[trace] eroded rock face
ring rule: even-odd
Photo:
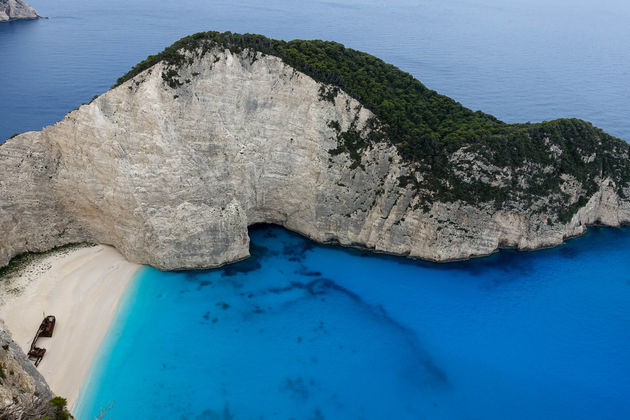
[[[4,323],[0,322],[0,364],[2,368],[0,376],[0,419],[29,419],[46,415],[50,415],[51,408],[49,402],[53,395],[44,379],[22,351],[18,345],[14,343],[6,329]]]
[[[21,19],[35,19],[40,18],[36,11],[32,7],[22,0],[0,0],[0,22]]]
[[[113,245],[132,261],[167,269],[207,268],[235,261],[249,256],[247,226],[261,222],[278,224],[318,241],[369,248],[376,251],[442,261],[486,255],[502,247],[532,249],[560,244],[565,238],[583,233],[588,224],[599,223],[615,226],[630,221],[630,202],[620,198],[612,180],[601,179],[599,192],[565,224],[550,223],[540,205],[499,211],[489,204],[422,202],[410,187],[400,187],[399,177],[409,172],[393,145],[377,142],[361,152],[361,166],[356,167],[346,152],[334,156],[329,151],[337,146],[336,132],[328,123],[336,120],[343,131],[354,124],[360,131],[373,114],[342,91],[331,101],[321,97],[320,84],[274,57],[216,50],[200,58],[191,56],[189,63],[178,70],[179,87],[169,87],[162,74],[167,71],[160,63],[69,114],[62,121],[39,132],[23,133],[0,146],[0,232],[0,267],[19,252],[43,250],[66,243],[86,241]],[[572,185],[568,178],[562,187],[570,196]],[[474,167],[460,176],[475,178]],[[472,159],[463,153],[454,160]]]

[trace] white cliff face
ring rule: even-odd
[[[618,197],[610,180],[601,180],[601,188],[567,225],[548,225],[545,213],[529,211],[495,211],[491,206],[456,203],[421,203],[410,188],[399,188],[398,177],[407,170],[394,146],[382,142],[362,152],[362,167],[353,168],[347,153],[333,156],[328,152],[337,146],[336,133],[327,123],[335,120],[346,130],[354,120],[360,129],[373,115],[341,91],[333,103],[320,98],[318,82],[283,63],[279,58],[257,54],[256,59],[217,50],[179,70],[180,88],[170,88],[162,78],[163,64],[159,64],[67,115],[64,120],[41,131],[22,134],[0,146],[0,267],[22,251],[41,251],[64,243],[86,241],[113,245],[132,261],[167,269],[207,268],[247,258],[249,242],[247,227],[256,223],[275,223],[319,241],[369,248],[376,251],[440,261],[487,255],[502,247],[532,249],[560,244],[565,238],[583,233],[588,224],[601,223],[613,226],[630,222],[630,203]]]
[[[33,19],[40,18],[36,11],[32,7],[22,0],[0,0],[0,22],[21,19]]]

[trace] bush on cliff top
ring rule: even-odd
[[[429,89],[409,74],[371,55],[345,47],[341,44],[333,42],[296,40],[288,42],[270,39],[260,35],[208,32],[195,34],[180,40],[157,55],[150,56],[117,81],[117,86],[157,63],[164,60],[168,65],[180,66],[186,62],[181,50],[194,51],[200,49],[205,52],[217,45],[235,52],[250,49],[278,57],[291,66],[321,82],[341,88],[377,115],[389,139],[401,146],[402,153],[411,158],[418,153],[424,154],[428,150],[438,151],[443,142],[457,142],[499,130],[507,125],[492,116],[479,111],[473,112],[452,99]]]
[[[628,144],[581,120],[564,119],[536,124],[507,124],[488,114],[466,108],[459,103],[426,87],[411,75],[371,55],[345,47],[336,42],[295,40],[289,42],[270,39],[261,35],[205,32],[183,38],[160,53],[150,56],[117,81],[117,86],[161,61],[175,69],[191,62],[180,51],[191,51],[204,54],[216,47],[225,48],[236,53],[251,50],[278,57],[292,67],[333,88],[320,90],[320,99],[334,101],[339,87],[375,114],[381,124],[366,141],[392,141],[405,161],[419,163],[423,181],[417,182],[413,176],[403,177],[401,184],[412,184],[425,198],[446,201],[461,200],[469,202],[494,201],[498,207],[511,200],[517,201],[560,192],[561,174],[570,174],[583,184],[584,196],[591,196],[597,187],[593,179],[610,177],[617,182],[619,189],[630,180],[630,165],[619,159],[619,153],[628,151]],[[541,176],[528,186],[497,187],[481,182],[462,182],[454,174],[448,157],[463,146],[478,154],[491,165],[515,168],[527,162],[553,167],[552,171]],[[368,142],[358,142],[356,133],[337,133],[340,145],[333,153],[348,152],[352,159],[361,159],[356,147],[363,147]],[[550,143],[560,148],[560,158],[553,159],[549,152]],[[181,83],[166,74],[162,76],[172,88],[178,88]],[[593,161],[584,160],[584,155],[596,154]],[[357,160],[352,167],[364,167]],[[560,215],[561,221],[569,217]]]

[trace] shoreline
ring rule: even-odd
[[[129,262],[111,246],[96,245],[76,248],[43,256],[23,267],[17,272],[7,277],[8,284],[4,285],[0,298],[0,315],[15,341],[26,353],[29,349],[35,333],[45,314],[57,316],[53,338],[39,338],[37,346],[48,349],[37,370],[44,376],[54,394],[67,399],[69,410],[74,410],[81,389],[105,336],[109,330],[122,298],[132,283],[135,275],[142,265]]]

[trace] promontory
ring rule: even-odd
[[[562,119],[541,123],[507,124],[490,115],[472,111],[424,86],[410,75],[370,55],[327,41],[277,41],[258,35],[207,32],[187,37],[134,67],[112,89],[43,130],[18,135],[0,145],[0,267],[20,253],[41,251],[77,241],[114,245],[128,260],[170,270],[214,267],[248,257],[248,225],[273,222],[318,241],[435,261],[447,261],[487,255],[501,248],[534,249],[559,245],[567,238],[584,233],[590,224],[617,226],[630,222],[630,169],[628,144],[579,119]]]
[[[0,22],[4,22],[13,20],[24,19],[36,19],[40,17],[34,9],[23,0],[0,0]]]

